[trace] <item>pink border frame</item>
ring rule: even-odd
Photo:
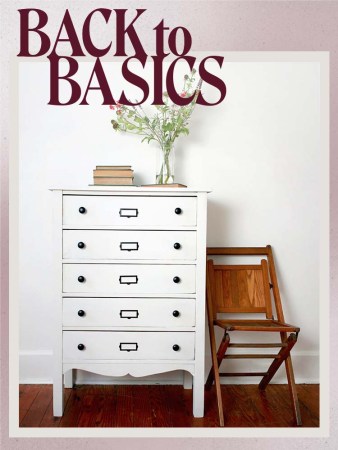
[[[187,26],[193,37],[193,50],[200,51],[212,49],[222,51],[330,51],[330,141],[331,145],[330,160],[331,197],[330,202],[330,226],[331,232],[330,251],[331,283],[330,325],[331,333],[330,374],[333,381],[337,372],[338,338],[338,302],[333,300],[337,298],[338,286],[338,197],[338,126],[338,35],[338,3],[334,1],[319,1],[189,1],[155,2],[129,1],[127,7],[145,7],[160,14],[165,2],[165,14],[169,22]],[[133,449],[148,449],[152,447],[161,450],[173,444],[177,450],[189,449],[222,448],[226,444],[223,438],[177,438],[169,440],[158,438],[121,438],[117,439],[95,438],[82,439],[68,438],[53,439],[37,438],[8,438],[8,157],[10,149],[9,134],[9,119],[5,114],[2,120],[1,185],[1,292],[2,304],[1,325],[2,345],[1,391],[2,397],[1,415],[2,435],[2,448],[9,449],[80,448],[91,448],[100,449],[110,445]],[[41,1],[24,2],[5,0],[2,5],[3,25],[5,31],[2,38],[3,61],[2,65],[3,81],[1,88],[1,101],[4,111],[8,111],[10,103],[8,92],[10,58],[17,53],[18,43],[18,28],[13,27],[13,20],[16,25],[16,8],[33,6],[55,11],[58,6],[63,10],[67,7],[67,2]],[[331,434],[329,438],[288,438],[287,440],[278,438],[231,438],[231,447],[236,448],[284,449],[286,445],[295,448],[338,448],[337,404],[338,388],[332,385],[331,390],[330,424]],[[126,7],[126,2],[116,1],[113,7]],[[101,6],[112,7],[112,3],[104,0],[99,2]],[[77,11],[81,6],[79,1],[74,1],[71,6]],[[88,5],[88,9],[93,9],[93,5]]]

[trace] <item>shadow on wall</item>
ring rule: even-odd
[[[228,206],[224,203],[208,198],[207,225],[208,223],[207,236],[207,246],[211,247],[214,246],[231,246],[231,243],[227,242],[227,236],[229,236],[228,230],[228,226],[227,222],[225,218],[230,215],[230,211],[228,210]],[[211,226],[208,224],[212,224]]]

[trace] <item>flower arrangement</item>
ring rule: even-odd
[[[180,96],[185,97],[193,96],[192,102],[185,106],[179,106],[173,103],[166,92],[163,93],[164,105],[155,105],[156,112],[151,116],[146,113],[141,105],[135,106],[128,106],[119,104],[109,107],[116,112],[116,118],[111,121],[114,130],[128,133],[143,136],[142,142],[146,142],[157,141],[161,149],[162,160],[156,175],[156,184],[163,184],[173,183],[174,179],[173,168],[171,162],[171,157],[173,153],[173,145],[176,139],[181,135],[189,135],[188,123],[194,109],[199,94],[201,89],[202,80],[199,80],[195,88],[195,75],[196,71],[194,68],[189,75],[185,74],[183,87]]]

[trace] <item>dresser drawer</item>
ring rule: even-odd
[[[195,299],[141,298],[66,298],[63,301],[63,325],[69,327],[143,327],[186,327],[195,325]]]
[[[138,196],[91,196],[63,195],[63,222],[64,226],[80,227],[91,226],[146,226],[150,227],[159,226],[171,227],[192,226],[196,226],[196,197],[160,197]]]
[[[99,293],[103,294],[107,293],[118,294],[182,294],[195,293],[195,265],[159,265],[116,264],[63,264],[63,293]]]
[[[196,260],[196,231],[147,231],[133,230],[129,231],[111,230],[63,230],[63,259],[119,259],[124,260],[147,259]]]
[[[194,332],[122,332],[100,331],[63,331],[63,360],[161,360],[192,360],[194,357]]]

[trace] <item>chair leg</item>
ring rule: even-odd
[[[259,389],[264,390],[275,374],[284,361],[289,357],[291,350],[297,341],[297,337],[293,332],[286,341],[287,347],[282,347],[278,354],[279,358],[274,359],[268,370],[266,374],[262,379],[259,385]]]
[[[297,341],[297,336],[292,333],[286,340],[287,347],[282,348],[279,353],[281,359],[275,359],[272,363],[266,374],[260,382],[259,387],[263,391],[283,362],[285,362],[286,371],[291,400],[293,407],[294,416],[297,426],[302,426],[299,403],[296,388],[293,369],[291,360],[290,351]]]
[[[207,382],[208,388],[210,389],[214,378],[215,384],[217,400],[220,426],[224,428],[224,416],[222,400],[222,396],[220,382],[219,370],[219,366],[223,358],[223,356],[229,344],[230,339],[229,335],[225,332],[222,341],[216,355],[215,339],[214,335],[213,330],[210,334],[213,338],[211,347],[212,363],[212,367],[209,374]]]
[[[225,352],[226,352],[230,342],[230,338],[229,334],[225,331],[224,335],[221,342],[217,352],[217,367],[218,369],[223,359]],[[213,383],[214,379],[214,365],[212,365],[205,385],[206,390],[210,389]]]
[[[219,415],[219,419],[220,427],[224,427],[224,414],[223,410],[222,397],[219,372],[219,367],[223,358],[223,356],[227,349],[230,341],[229,335],[225,332],[219,348],[217,354],[218,355],[213,354],[213,372],[215,383],[217,399]]]
[[[290,356],[286,359],[285,364],[287,377],[292,404],[293,406],[294,416],[297,426],[302,426],[302,422],[301,418],[299,402],[296,388],[291,356]]]
[[[215,384],[217,400],[219,417],[219,421],[220,427],[224,427],[224,414],[223,409],[222,396],[220,382],[219,372],[218,367],[215,366]],[[213,364],[217,363],[213,360]]]

